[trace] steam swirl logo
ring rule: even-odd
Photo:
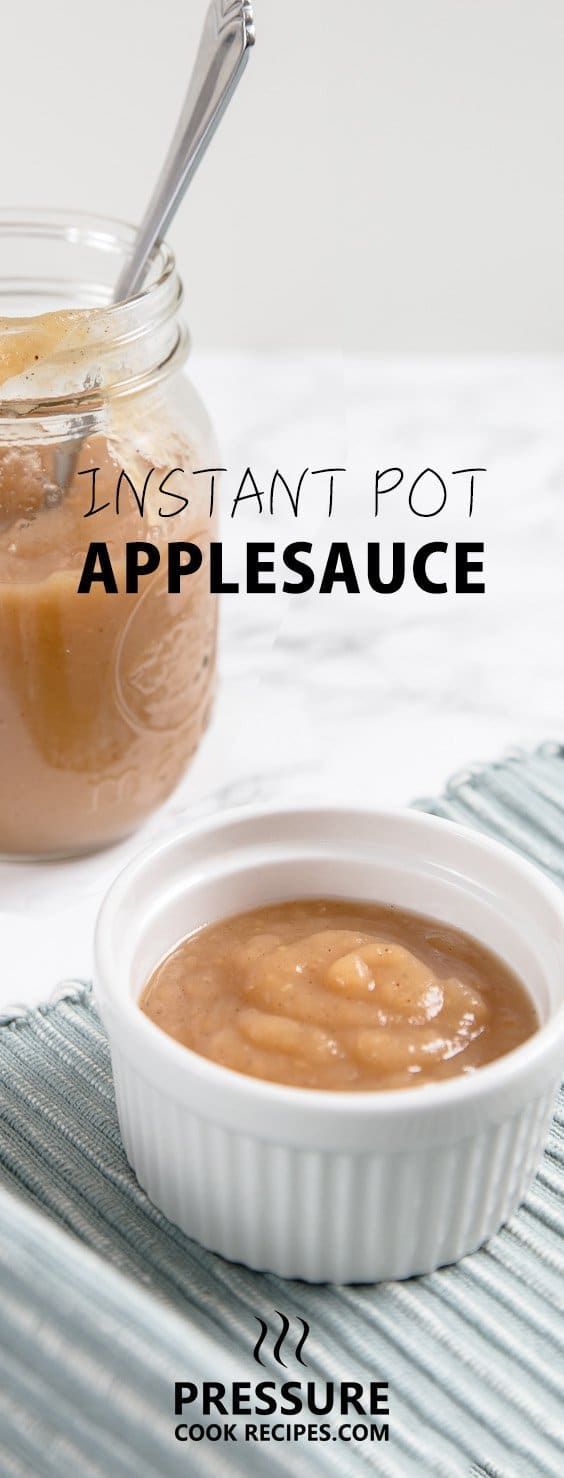
[[[290,1331],[290,1322],[284,1314],[276,1310],[277,1317],[280,1321],[281,1328],[273,1346],[272,1354],[277,1363],[285,1369],[288,1368],[281,1352],[285,1341]],[[302,1357],[302,1353],[305,1343],[310,1331],[310,1325],[303,1319],[298,1317],[297,1322],[301,1327],[301,1332],[294,1351],[294,1356],[298,1363],[304,1367],[308,1364]],[[266,1322],[258,1316],[254,1316],[260,1327],[260,1332],[253,1350],[254,1359],[264,1368],[264,1362],[260,1357],[260,1353],[269,1331]]]

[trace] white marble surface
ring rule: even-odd
[[[44,1001],[61,979],[90,976],[93,925],[102,894],[123,863],[145,842],[216,808],[253,802],[313,797],[399,804],[440,789],[449,775],[473,760],[494,758],[510,746],[563,736],[561,557],[564,550],[564,359],[529,358],[447,360],[225,355],[195,357],[192,371],[213,412],[228,469],[226,500],[247,464],[267,479],[278,465],[290,480],[306,466],[346,465],[349,473],[338,481],[334,517],[259,518],[254,511],[225,523],[223,536],[235,562],[245,539],[275,539],[278,545],[314,533],[319,553],[334,539],[347,538],[360,559],[366,540],[470,538],[486,542],[486,595],[428,597],[410,587],[393,596],[227,596],[223,600],[220,681],[214,721],[194,765],[169,803],[130,842],[94,857],[62,864],[0,864],[1,1003]],[[454,494],[441,518],[417,521],[406,513],[406,496],[394,495],[376,523],[371,515],[373,470],[399,464],[413,475],[429,464],[446,473],[456,467],[486,465],[469,525]]]

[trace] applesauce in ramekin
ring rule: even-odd
[[[486,947],[460,930],[393,906],[345,899],[300,899],[271,904],[221,920],[190,935],[156,967],[139,1003],[150,1019],[180,1043],[225,1066],[266,1080],[315,1089],[361,1091],[422,1085],[474,1071],[527,1040],[539,1023],[532,1001],[513,971]]]

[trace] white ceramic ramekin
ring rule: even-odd
[[[343,1282],[401,1279],[459,1259],[494,1234],[522,1200],[540,1157],[554,1095],[564,1064],[564,897],[542,874],[508,849],[479,834],[423,814],[304,808],[231,813],[212,820],[142,854],[115,881],[100,912],[96,943],[95,997],[109,1035],[120,1126],[129,1161],[152,1201],[192,1237],[230,1259],[286,1276]],[[274,1085],[228,1070],[180,1046],[145,1017],[136,1004],[142,987],[156,963],[193,928],[239,910],[299,895],[337,895],[395,903],[462,928],[496,951],[525,981],[537,1005],[541,1026],[528,1042],[475,1074],[420,1088],[372,1093],[330,1093]]]

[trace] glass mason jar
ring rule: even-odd
[[[111,292],[133,240],[133,229],[91,217],[39,213],[25,220],[5,211],[0,214],[0,851],[5,856],[67,855],[103,846],[126,835],[171,792],[198,744],[209,714],[213,683],[217,601],[210,595],[206,551],[213,530],[209,515],[209,478],[189,475],[218,462],[206,412],[182,370],[188,342],[179,317],[182,292],[173,257],[165,244],[157,249],[144,290],[125,304],[111,305]],[[180,593],[168,593],[167,543],[178,540],[198,544],[204,556],[200,569],[180,581]],[[104,544],[117,587],[111,594],[98,579],[80,594],[78,588],[91,543]],[[127,544],[152,546],[138,557],[139,565],[160,562],[139,578],[137,593],[126,593],[124,571]]]

